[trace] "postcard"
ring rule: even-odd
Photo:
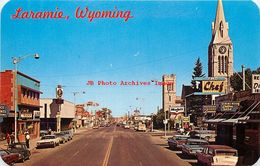
[[[35,166],[100,166],[121,166],[214,165],[257,165],[260,154],[259,130],[260,118],[260,22],[259,7],[260,1],[256,0],[233,1],[221,0],[195,1],[157,0],[148,1],[140,0],[120,0],[116,1],[106,0],[25,0],[2,0],[0,4],[1,11],[0,98],[0,165]]]

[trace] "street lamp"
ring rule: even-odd
[[[15,127],[15,144],[17,141],[17,73],[18,63],[22,61],[24,59],[28,57],[32,56],[36,59],[39,59],[40,58],[39,54],[35,53],[37,54],[22,56],[24,57],[12,57],[15,70],[14,76],[15,78],[15,82],[13,86],[14,90],[14,111]]]

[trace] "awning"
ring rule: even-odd
[[[241,111],[236,112],[232,117],[222,122],[225,123],[232,123],[234,124],[239,123],[239,120],[241,124],[242,123],[241,121],[243,121],[244,124],[245,122],[245,121],[250,119],[250,116],[248,116],[260,103],[260,101],[256,101],[251,104],[253,105],[251,105],[241,114],[236,118],[235,117],[234,119],[235,115],[239,114],[237,113]]]

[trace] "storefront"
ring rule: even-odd
[[[205,120],[205,123],[211,124],[216,126],[216,133],[217,135],[216,140],[216,144],[219,144],[231,146],[237,149],[240,157],[239,164],[246,165],[250,165],[254,164],[260,155],[260,148],[259,150],[260,142],[260,94],[254,94],[249,91],[242,91],[240,92],[231,93],[223,96],[216,97],[216,101],[217,109],[216,116],[210,119]]]
[[[16,75],[14,70],[8,70],[1,72],[0,99],[0,103],[5,105],[9,111],[8,116],[3,119],[3,125],[1,130],[6,133],[15,133],[15,118],[17,119],[17,137],[18,141],[24,141],[25,139],[24,133],[27,131],[30,133],[30,138],[33,139],[39,137],[39,124],[40,118],[39,120],[40,100],[39,101],[41,92],[40,89],[40,81],[37,80],[18,71]],[[15,109],[17,113],[15,117]],[[15,96],[16,93],[16,98]]]
[[[40,102],[41,107],[40,110],[40,130],[47,130],[51,129],[53,131],[58,131],[58,128],[60,122],[60,130],[62,131],[66,130],[73,129],[75,120],[75,110],[74,103],[64,100],[63,104],[60,105],[56,103],[55,99],[49,98],[44,98],[46,99],[41,99]]]

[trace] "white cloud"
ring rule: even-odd
[[[137,52],[132,56],[136,57],[140,55],[140,54],[139,50],[138,52]]]

